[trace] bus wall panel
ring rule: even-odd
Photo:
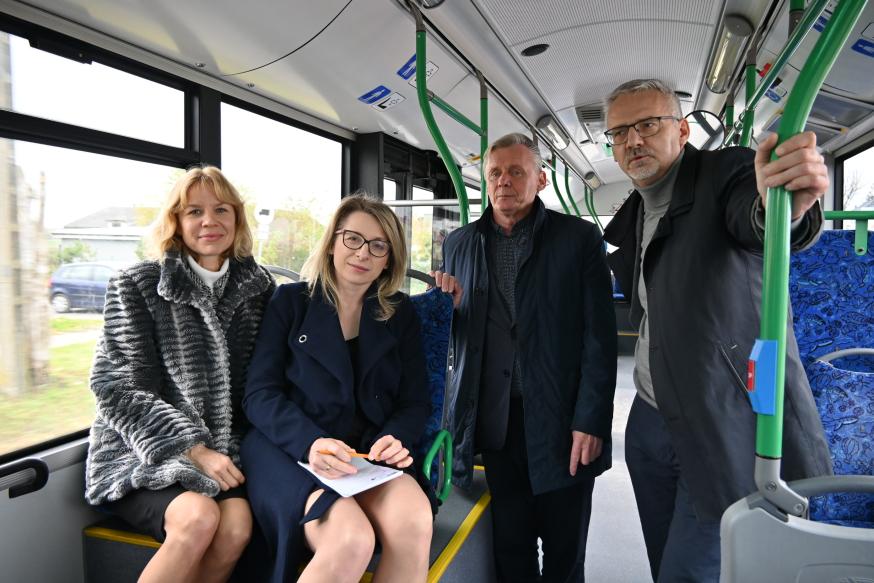
[[[45,487],[38,491],[12,499],[0,494],[0,524],[4,525],[0,538],[0,580],[34,583],[83,583],[82,529],[100,518],[100,514],[88,507],[84,500],[84,463],[78,463],[69,467],[52,471]]]

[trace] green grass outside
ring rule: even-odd
[[[72,332],[79,332],[100,329],[103,324],[103,319],[101,315],[94,314],[93,317],[81,318],[74,318],[67,316],[54,315],[51,319],[51,330],[52,334],[56,334]]]
[[[89,375],[96,339],[50,349],[50,366],[49,379],[41,388],[26,394],[14,397],[0,395],[0,455],[89,427],[94,417],[95,405],[89,385]]]

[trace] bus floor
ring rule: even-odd
[[[586,580],[595,583],[638,583],[651,581],[643,538],[632,488],[624,456],[624,433],[629,412],[635,393],[632,375],[634,356],[619,356],[612,432],[613,440],[613,467],[595,480],[593,507],[588,537],[586,563]]]

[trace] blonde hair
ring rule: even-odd
[[[390,246],[387,266],[376,279],[378,283],[376,297],[379,304],[377,319],[383,321],[390,319],[394,314],[396,302],[392,302],[389,298],[401,289],[406,274],[407,250],[403,227],[399,219],[389,207],[376,198],[366,194],[357,193],[344,198],[336,210],[319,242],[309,256],[301,270],[301,275],[308,283],[308,289],[311,297],[318,286],[329,304],[337,308],[339,304],[338,287],[332,254],[336,233],[352,213],[361,212],[368,214],[376,220],[385,234]]]
[[[153,257],[160,259],[168,251],[173,250],[186,253],[198,260],[197,254],[186,246],[180,233],[178,215],[187,207],[189,194],[192,188],[199,185],[210,190],[220,202],[231,205],[235,213],[235,234],[232,246],[222,254],[222,259],[232,256],[238,260],[252,255],[253,239],[246,215],[243,200],[239,193],[217,167],[205,165],[190,168],[174,185],[168,195],[153,225],[150,235],[150,252]]]

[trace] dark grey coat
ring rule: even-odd
[[[747,361],[759,332],[763,262],[761,237],[752,220],[757,196],[752,150],[737,147],[708,153],[686,146],[669,208],[659,223],[646,254],[643,272],[647,287],[651,373],[657,406],[667,424],[697,515],[702,519],[717,520],[728,505],[754,491],[755,419],[745,388]],[[788,480],[831,473],[831,464],[823,430],[799,356],[790,316],[787,327],[786,387],[783,451],[783,476]],[[619,248],[608,259],[624,293],[631,298],[631,323],[638,328],[642,314],[637,288],[640,271],[640,233],[637,227],[642,199],[636,191],[631,194],[606,229],[605,240]],[[793,237],[793,250],[814,244],[822,226],[820,208],[816,204]]]
[[[535,216],[532,253],[523,259],[516,282],[517,345],[523,376],[524,419],[530,479],[535,495],[564,487],[600,474],[611,466],[611,427],[616,374],[616,330],[610,279],[601,237],[592,223],[545,209],[539,197],[535,198]],[[486,258],[486,240],[491,214],[490,206],[480,219],[451,233],[443,243],[444,270],[458,278],[465,293],[454,315],[451,347],[452,368],[447,386],[448,428],[454,438],[453,483],[467,489],[471,483],[485,339],[489,279]],[[580,466],[574,478],[568,472],[572,429],[604,438],[603,454],[588,466]]]
[[[251,258],[240,261],[231,259],[223,296],[214,304],[212,294],[177,253],[168,252],[162,262],[146,261],[128,268],[109,282],[105,304],[103,336],[98,343],[90,382],[97,402],[97,416],[92,426],[86,469],[86,499],[92,504],[117,500],[136,488],[160,489],[175,483],[189,490],[212,496],[220,491],[219,485],[195,467],[183,453],[198,443],[230,456],[239,467],[239,444],[246,428],[240,405],[246,381],[247,370],[264,310],[275,286],[271,275]]]

